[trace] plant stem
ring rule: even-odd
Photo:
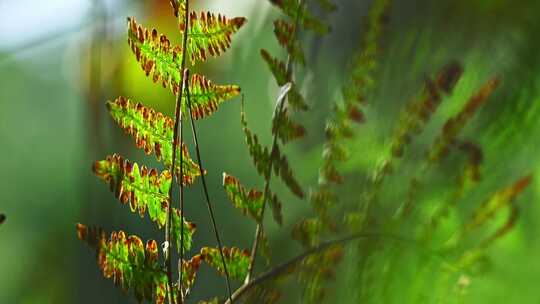
[[[251,251],[250,258],[250,263],[248,269],[248,273],[243,284],[248,284],[251,278],[257,254],[259,244],[263,231],[263,224],[265,211],[268,198],[270,195],[270,185],[272,174],[272,162],[271,162],[265,173],[265,178],[263,201],[261,216],[261,220],[257,225],[254,240]],[[280,94],[276,103],[273,119],[279,118],[282,114],[287,94]],[[299,0],[293,34],[291,39],[296,39],[297,29],[299,25],[300,16],[300,12],[304,5],[304,0]],[[292,71],[293,67],[291,54],[287,56],[286,72],[289,82],[292,82]],[[273,142],[270,155],[272,156],[277,153],[278,145],[278,135],[276,131],[273,135]]]
[[[279,265],[274,267],[256,278],[238,288],[233,294],[232,299],[237,300],[244,294],[251,289],[269,280],[277,277],[298,263],[302,262],[306,258],[310,256],[321,252],[333,246],[347,243],[356,240],[366,238],[385,238],[403,242],[416,244],[416,242],[412,240],[404,238],[398,235],[379,233],[358,233],[340,239],[324,242],[319,245],[300,254]],[[232,304],[228,300],[225,304]],[[437,255],[436,251],[431,253]]]
[[[209,213],[212,223],[215,236],[217,241],[224,270],[230,303],[233,303],[231,286],[229,277],[229,273],[226,264],[225,258],[223,252],[223,248],[220,237],[215,218],[212,205],[210,199],[206,182],[205,177],[200,151],[199,145],[198,138],[191,108],[191,104],[189,87],[189,83],[186,86],[187,108],[189,109],[191,126],[195,145],[197,159],[200,171],[201,178],[204,192]],[[189,80],[189,73],[187,69],[187,74],[186,78],[188,82]]]
[[[185,30],[183,34],[181,70],[180,72],[183,76],[181,81],[179,84],[179,89],[176,97],[175,112],[175,123],[172,148],[172,161],[170,169],[172,176],[172,180],[174,181],[175,176],[176,153],[178,148],[179,140],[179,126],[181,119],[181,104],[183,88],[186,81],[186,74],[185,70],[187,51],[187,43],[189,24],[189,1],[186,0],[185,26]],[[173,199],[173,184],[172,182],[169,192],[169,203],[167,209],[167,219],[165,233],[165,238],[167,246],[165,254],[167,271],[168,287],[169,285],[168,299],[169,303],[173,304],[175,303],[173,294],[172,271],[170,252],[171,242],[170,244],[171,224],[172,219],[171,206]],[[181,191],[183,193],[183,165],[182,160],[183,154],[181,150],[180,173],[180,180],[179,180]],[[180,225],[183,229],[183,221],[184,217],[183,210],[181,207],[181,214]],[[178,288],[182,289],[181,280]],[[181,204],[182,206],[183,196],[181,196]],[[183,301],[182,296],[179,301]]]

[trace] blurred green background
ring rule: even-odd
[[[76,239],[75,223],[100,225],[109,231],[121,229],[133,234],[162,241],[162,234],[145,220],[141,220],[115,201],[105,185],[94,177],[90,169],[93,162],[116,151],[134,161],[160,168],[155,160],[134,147],[131,139],[115,126],[106,112],[105,101],[123,95],[171,115],[175,100],[170,92],[146,78],[128,47],[125,35],[125,17],[134,16],[147,27],[155,27],[176,42],[179,38],[167,0],[138,1],[60,0],[48,1],[0,1],[0,207],[7,216],[7,221],[0,228],[0,303],[136,303],[99,274],[93,252]],[[358,129],[360,135],[350,142],[351,158],[342,169],[352,175],[373,169],[385,148],[400,111],[422,85],[423,80],[452,59],[464,64],[465,74],[452,97],[445,101],[426,136],[419,139],[421,147],[450,114],[456,113],[472,92],[492,75],[501,75],[504,82],[490,103],[466,130],[468,136],[485,147],[485,187],[503,186],[526,174],[539,173],[540,129],[540,22],[538,18],[540,3],[536,0],[409,0],[394,2],[383,42],[376,89],[371,95],[367,116],[369,123]],[[312,110],[297,117],[309,130],[306,138],[286,148],[297,176],[305,188],[316,183],[324,132],[324,122],[347,74],[347,63],[359,44],[370,1],[338,0],[338,11],[324,17],[334,29],[326,38],[303,34],[309,66],[299,71],[303,91]],[[270,119],[278,89],[259,54],[261,47],[285,56],[274,39],[272,22],[279,14],[267,1],[257,0],[195,1],[195,8],[248,18],[248,24],[234,37],[232,50],[195,68],[217,83],[235,83],[243,87],[249,124],[265,143],[270,144]],[[520,198],[521,218],[515,230],[490,250],[491,268],[473,280],[464,301],[468,303],[540,303],[537,285],[540,280],[540,233],[538,196],[540,188],[540,179],[534,179],[534,185]],[[222,172],[234,174],[248,186],[263,186],[252,165],[240,127],[240,103],[238,99],[224,104],[213,118],[199,122],[202,154],[224,244],[249,248],[254,231],[254,223],[240,215],[228,202],[221,186]],[[275,262],[299,253],[300,248],[289,236],[291,227],[296,220],[310,213],[309,204],[296,199],[279,183],[274,184],[284,203],[284,227],[280,228],[269,220],[267,230]],[[201,190],[199,184],[186,193],[186,214],[198,225],[194,248],[215,244]],[[193,293],[193,300],[224,294],[224,282],[209,269],[203,268]],[[348,303],[350,285],[335,283],[336,296],[329,303]],[[408,304],[417,302],[399,291],[391,292]],[[452,165],[440,167],[439,176],[452,175]],[[421,157],[419,150],[406,156],[413,160]],[[297,303],[299,299],[291,296],[284,302]],[[416,168],[404,166],[404,175]],[[426,303],[437,303],[438,299],[424,299]]]

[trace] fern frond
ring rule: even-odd
[[[137,147],[144,149],[146,154],[150,154],[154,152],[158,160],[162,161],[168,168],[172,162],[172,142],[174,134],[174,123],[172,119],[139,103],[133,103],[129,100],[123,97],[119,97],[113,102],[108,101],[107,106],[114,121],[127,133],[135,139]],[[180,160],[182,157],[183,175],[183,184],[188,185],[193,184],[196,177],[200,175],[200,170],[190,157],[186,146],[182,143],[181,148],[178,149],[175,167],[175,173],[179,176],[180,168]],[[181,158],[179,153],[184,153]]]
[[[305,128],[301,125],[291,120],[287,114],[286,109],[284,111],[275,117],[272,121],[272,133],[277,135],[284,145],[288,142],[305,136],[306,132]]]
[[[177,16],[179,23],[180,21],[182,25],[184,20],[183,16],[185,16],[186,10],[186,5],[185,0],[170,0],[170,3],[173,9],[173,11],[176,18]]]
[[[287,158],[281,153],[279,148],[277,148],[271,156],[275,175],[279,176],[285,184],[291,191],[295,195],[300,198],[304,198],[304,193],[300,185],[294,176],[293,172],[289,165]]]
[[[188,49],[192,62],[201,61],[206,61],[208,53],[211,56],[218,56],[230,48],[232,35],[236,33],[245,23],[246,19],[242,17],[237,17],[232,19],[228,19],[222,15],[218,15],[208,12],[201,12],[199,17],[195,12],[190,12],[190,24],[188,38]]]
[[[238,248],[229,248],[223,247],[223,254],[225,258],[225,262],[227,265],[227,269],[230,277],[234,279],[240,280],[244,278],[247,274],[250,260],[250,254],[248,250],[242,250]],[[200,254],[203,260],[210,266],[216,269],[221,275],[225,275],[225,273],[222,262],[219,249],[207,247],[202,247]]]
[[[437,137],[428,152],[428,159],[430,163],[436,163],[446,156],[450,146],[455,142],[456,138],[479,109],[482,106],[489,100],[489,98],[500,84],[500,80],[498,77],[494,77],[486,82],[478,91],[477,93],[470,98],[459,113],[447,120],[443,127],[441,134]]]
[[[183,284],[182,284],[184,296],[188,294],[190,289],[195,283],[196,276],[202,262],[202,257],[198,254],[193,257],[189,260],[183,260],[181,264],[182,266],[181,270],[182,272],[182,278]]]
[[[182,49],[178,46],[172,47],[168,38],[164,35],[158,35],[156,28],[150,31],[137,24],[134,18],[128,18],[128,42],[137,59],[140,63],[147,76],[151,74],[154,82],[161,81],[163,87],[170,87],[174,94],[177,95],[179,90],[179,85],[182,80],[181,66],[182,58]]]
[[[296,111],[305,111],[309,109],[309,108],[304,98],[299,91],[298,86],[294,83],[293,82],[291,88],[289,91],[287,101],[290,108]]]
[[[258,173],[263,176],[266,174],[266,170],[271,166],[271,160],[270,153],[268,148],[261,145],[258,139],[258,136],[251,131],[248,126],[244,109],[244,105],[242,102],[241,109],[241,121],[243,132],[244,132],[245,140],[249,150],[249,153],[256,168]]]
[[[503,208],[509,206],[516,198],[519,195],[529,186],[533,176],[527,176],[520,179],[513,184],[498,191],[486,201],[474,212],[472,217],[468,223],[464,226],[464,232],[469,232],[481,226],[490,219],[494,217],[495,214]]]
[[[239,180],[233,176],[223,173],[223,185],[228,196],[230,200],[237,209],[241,210],[244,215],[247,215],[259,222],[261,221],[263,201],[264,200],[262,192],[254,189],[246,190],[244,186],[242,186]]]
[[[294,0],[270,0],[271,3],[278,7],[287,15],[293,20],[297,20],[306,29],[311,30],[317,33],[321,34],[325,34],[329,32],[330,28],[319,20],[309,12],[305,6],[299,7],[298,1]]]
[[[276,81],[278,86],[284,86],[288,82],[288,78],[286,68],[286,66],[284,62],[274,57],[265,49],[261,49],[261,55],[264,60],[267,64],[273,75]]]
[[[204,76],[192,74],[190,84],[189,82],[191,103],[191,111],[193,119],[201,119],[214,113],[218,108],[220,104],[229,99],[232,99],[240,94],[240,87],[233,85],[216,85],[214,84]],[[182,103],[182,112],[189,116],[189,114],[186,103]]]
[[[148,169],[144,166],[140,167],[135,163],[132,163],[115,154],[109,157],[105,160],[95,162],[93,168],[94,173],[100,178],[109,184],[111,190],[120,201],[124,204],[129,203],[132,212],[137,212],[143,218],[147,210],[151,220],[157,224],[158,228],[163,228],[167,219],[167,208],[169,204],[169,199],[168,195],[172,179],[169,171],[165,171],[160,174],[154,169]],[[171,238],[178,250],[180,250],[181,214],[178,209],[172,208],[172,221]],[[191,249],[192,243],[192,238],[196,228],[195,224],[184,220],[184,248],[187,250]]]
[[[433,113],[438,109],[444,95],[450,94],[460,78],[463,72],[462,66],[454,62],[443,67],[437,76],[435,81],[430,79],[426,80],[421,97],[416,101],[409,103],[408,107],[401,113],[400,121],[391,142],[391,149],[393,157],[402,157],[405,146],[410,142],[413,135],[421,133],[427,123],[431,118]]]
[[[305,56],[299,41],[294,39],[295,33],[295,27],[294,25],[282,20],[276,20],[274,23],[274,32],[278,41],[281,46],[285,48],[292,59],[302,65],[305,65]]]
[[[145,247],[140,237],[132,236],[127,237],[123,231],[117,232],[113,232],[108,240],[105,237],[104,233],[97,229],[89,228],[81,224],[77,224],[78,238],[88,243],[96,250],[98,263],[100,269],[104,277],[113,280],[115,284],[124,290],[133,289],[135,296],[140,303],[144,300],[153,301],[160,304],[165,302],[165,298],[167,293],[167,276],[160,263],[157,243],[153,240],[148,241]]]
[[[304,247],[309,248],[316,246],[320,243],[320,234],[323,230],[324,226],[319,218],[311,218],[307,219],[304,219],[297,223],[293,228],[292,233],[292,237],[296,240],[300,242]]]

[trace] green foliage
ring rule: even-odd
[[[148,241],[145,246],[140,238],[136,236],[131,236],[127,237],[123,231],[113,232],[107,241],[104,231],[94,228],[89,228],[81,224],[77,224],[77,234],[79,239],[86,242],[91,247],[96,250],[97,258],[99,267],[105,278],[112,279],[114,283],[124,290],[133,289],[135,296],[140,302],[144,300],[153,301],[156,303],[165,303],[165,298],[167,291],[167,276],[160,263],[157,243],[153,240]]]
[[[169,87],[177,97],[177,112],[174,120],[140,103],[133,103],[121,96],[113,102],[106,103],[114,122],[135,140],[136,146],[143,149],[146,154],[153,154],[169,169],[162,172],[132,163],[115,154],[95,163],[93,169],[95,174],[109,185],[111,190],[123,205],[129,202],[132,213],[138,211],[142,218],[147,212],[150,218],[161,229],[165,228],[164,261],[159,260],[157,242],[152,240],[144,247],[142,241],[136,236],[126,237],[124,232],[113,233],[108,241],[101,229],[77,225],[78,237],[97,251],[98,264],[104,276],[111,279],[125,290],[132,288],[138,301],[148,300],[163,304],[167,297],[170,304],[177,303],[177,296],[187,297],[195,281],[201,262],[205,262],[223,274],[227,274],[226,265],[231,277],[239,279],[247,274],[250,258],[249,253],[236,248],[222,248],[218,237],[219,249],[204,247],[201,252],[188,260],[184,259],[184,252],[191,249],[195,225],[185,220],[181,210],[172,208],[172,188],[175,176],[180,187],[192,185],[198,177],[207,173],[190,158],[186,144],[178,140],[177,126],[183,116],[193,120],[208,117],[216,111],[221,103],[238,95],[241,89],[235,85],[215,85],[203,76],[194,74],[189,78],[183,75],[190,75],[189,70],[184,70],[186,57],[190,57],[194,62],[207,60],[207,55],[218,56],[231,47],[231,36],[240,29],[246,20],[241,17],[231,19],[211,13],[201,13],[200,17],[187,11],[187,1],[170,0],[173,11],[179,22],[179,29],[184,38],[184,46],[172,46],[168,38],[158,34],[156,28],[150,31],[137,24],[134,18],[128,18],[128,43],[146,75],[151,76],[154,82],[161,82],[164,87]],[[179,262],[177,292],[173,289],[170,247],[176,247],[181,256]],[[238,188],[233,202],[242,204],[244,199],[261,202],[261,193],[245,194],[243,189]],[[189,13],[188,24],[183,22]]]
[[[195,12],[190,13],[190,26],[188,36],[188,50],[191,56],[193,62],[206,60],[208,55],[217,56],[229,49],[231,45],[231,36],[239,30],[245,24],[246,19],[242,17],[228,19],[224,16],[220,15],[216,16],[215,14],[202,12],[199,18]]]
[[[263,192],[253,189],[248,191],[243,187],[238,179],[233,176],[223,173],[223,185],[228,196],[235,208],[240,209],[244,215],[248,215],[252,218],[259,222],[261,221],[261,217],[263,200]]]
[[[295,0],[270,0],[270,2],[280,8],[282,12],[294,20],[298,19],[298,22],[306,29],[314,31],[320,34],[325,34],[329,32],[330,28],[316,17],[311,14],[309,10],[302,5],[299,6],[299,2]],[[326,6],[328,7],[330,3],[326,2]]]
[[[133,103],[122,97],[120,97],[113,102],[108,102],[107,106],[112,117],[119,126],[127,133],[134,138],[138,148],[143,148],[146,154],[151,154],[153,151],[158,160],[163,162],[165,166],[169,167],[172,163],[172,144],[174,132],[174,121],[161,113],[157,112],[150,108],[146,107],[139,103]],[[191,159],[184,143],[181,149],[177,153],[175,167],[178,175],[180,171],[180,159],[182,159],[183,173],[183,183],[186,185],[193,184],[196,177],[200,175],[200,169]],[[180,158],[180,153],[184,154]]]
[[[229,276],[234,279],[240,280],[244,278],[247,274],[249,264],[250,260],[250,253],[246,250],[241,250],[237,248],[233,247],[234,248],[223,248],[223,252],[229,273]],[[214,268],[222,275],[226,274],[225,273],[222,262],[221,263],[220,252],[218,248],[203,247],[200,253],[202,260],[209,265]]]
[[[0,214],[0,225],[4,223],[5,222],[6,218],[5,214]]]
[[[147,210],[150,218],[160,229],[164,227],[167,219],[167,211],[169,203],[169,199],[168,195],[171,185],[172,178],[169,171],[165,171],[160,174],[154,169],[148,170],[144,165],[140,169],[136,163],[132,163],[115,154],[102,161],[95,162],[93,169],[94,173],[100,178],[109,184],[111,190],[120,201],[124,204],[129,203],[132,212],[138,212],[143,218]],[[171,239],[176,245],[179,251],[181,241],[180,232],[181,215],[179,210],[172,208],[172,224]],[[184,242],[184,248],[188,250],[192,247],[192,237],[195,230],[195,224],[184,221],[184,234],[183,238]]]

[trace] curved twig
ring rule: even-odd
[[[185,88],[186,89],[187,103],[186,105],[189,110],[191,126],[195,145],[197,159],[204,191],[205,196],[208,209],[212,223],[215,236],[217,241],[224,270],[226,280],[230,303],[233,303],[232,290],[229,277],[229,273],[226,264],[225,258],[223,252],[223,248],[220,237],[215,218],[213,208],[211,203],[207,186],[202,162],[200,152],[198,138],[192,112],[191,105],[191,101],[189,87],[189,70],[186,70],[186,74],[187,84]]]
[[[402,237],[398,235],[379,233],[360,233],[352,235],[340,239],[324,242],[317,246],[294,257],[283,263],[278,265],[259,276],[258,277],[243,285],[234,292],[232,296],[232,300],[237,300],[251,289],[269,280],[275,278],[306,258],[310,256],[321,252],[335,245],[343,244],[352,241],[365,238],[384,238],[407,243],[419,244],[413,240]],[[436,252],[429,251],[434,255],[440,255]],[[226,300],[225,304],[231,304],[232,302]]]

